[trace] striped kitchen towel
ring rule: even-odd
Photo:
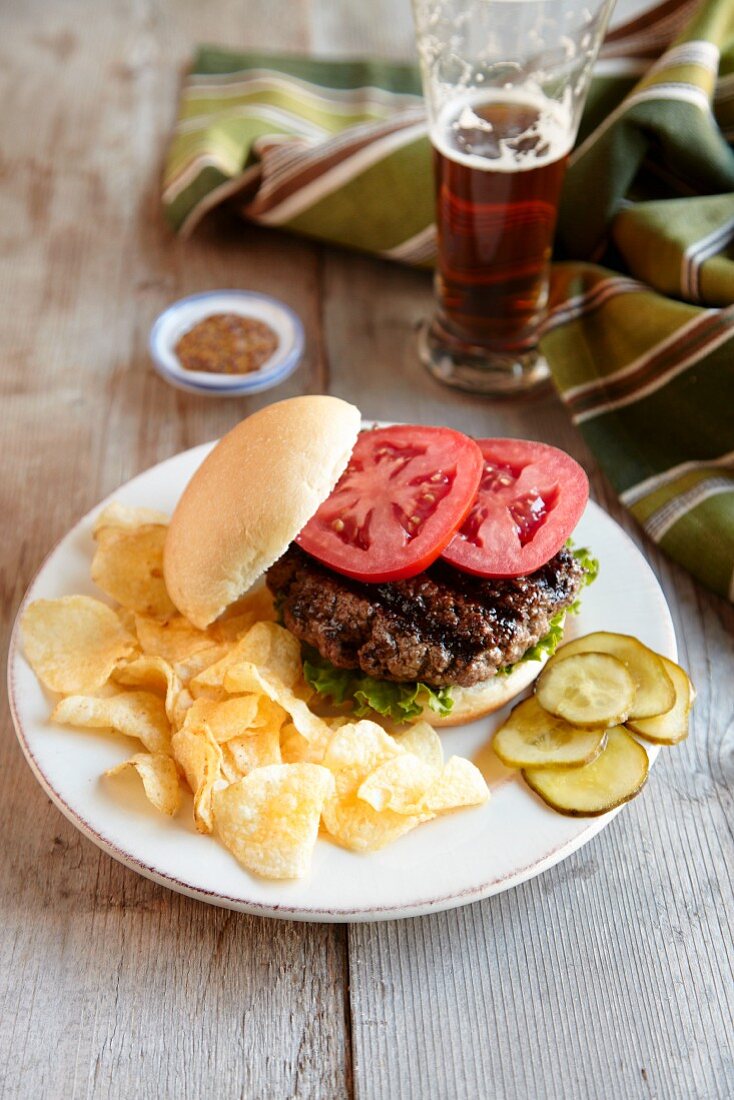
[[[560,394],[617,492],[653,540],[713,590],[734,600],[734,151],[734,0],[666,0],[606,38],[565,183],[553,270],[551,307],[542,344]],[[200,51],[183,90],[178,122],[166,163],[163,198],[167,216],[176,230],[189,232],[207,210],[227,198],[250,220],[428,268],[435,258],[430,154],[416,71],[410,66],[369,62],[332,62],[267,55],[239,55],[206,47]]]

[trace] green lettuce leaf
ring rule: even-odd
[[[440,716],[448,716],[453,706],[452,688],[433,688],[420,682],[404,683],[395,683],[362,675],[359,670],[337,668],[310,646],[303,645],[304,661],[303,668],[306,681],[320,694],[336,704],[352,703],[354,715],[359,718],[368,717],[373,710],[398,722],[405,722],[420,716],[426,705]]]
[[[454,703],[451,687],[434,688],[419,682],[395,683],[362,675],[359,670],[337,668],[319,654],[315,648],[302,644],[304,678],[317,692],[337,705],[352,703],[352,713],[359,718],[367,717],[374,711],[397,722],[406,722],[418,717],[426,706],[442,717],[450,714]],[[561,611],[551,619],[548,633],[533,646],[514,664],[498,670],[498,675],[508,675],[517,664],[530,660],[539,660],[545,655],[552,656],[563,639],[565,614],[578,614],[580,603],[578,599],[565,611]],[[592,583],[598,575],[599,563],[586,548],[576,548],[570,539],[567,545],[585,570],[585,585]]]
[[[564,609],[551,618],[548,632],[536,644],[531,647],[513,664],[505,666],[498,670],[498,675],[508,675],[521,663],[532,660],[541,660],[545,654],[549,657],[553,655],[563,639],[565,617],[567,613]]]
[[[586,586],[594,582],[599,574],[600,564],[598,559],[594,557],[589,549],[585,547],[576,547],[571,539],[567,540],[566,545],[572,552],[574,556],[585,571],[584,585]]]
[[[551,657],[563,640],[565,615],[570,614],[575,615],[579,613],[582,601],[578,598],[566,609],[559,612],[551,618],[548,632],[515,663],[498,670],[498,674],[508,675],[516,665],[529,660],[539,660],[546,654]],[[594,582],[598,575],[600,566],[598,560],[593,556],[588,548],[574,546],[573,540],[569,539],[566,544],[584,570],[585,574],[583,583],[584,587]]]

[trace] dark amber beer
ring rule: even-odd
[[[439,310],[433,326],[441,329],[442,339],[504,353],[521,352],[537,344],[539,324],[547,302],[547,275],[561,189],[570,145],[569,126],[540,99],[500,94],[490,99],[478,99],[454,106],[448,114],[441,114],[431,132],[436,183],[438,248],[437,287]]]

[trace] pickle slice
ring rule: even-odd
[[[539,705],[551,714],[576,726],[605,728],[626,722],[634,704],[636,691],[634,680],[623,662],[614,656],[603,652],[583,652],[559,662],[549,662],[536,682],[535,692]]]
[[[525,782],[552,808],[568,816],[597,816],[613,809],[634,797],[641,789],[646,781],[649,765],[646,751],[621,725],[607,731],[607,745],[597,759],[581,768],[526,769],[522,772]]]
[[[661,657],[664,667],[674,686],[676,694],[675,702],[672,708],[664,714],[642,719],[629,720],[627,726],[644,739],[655,743],[669,745],[675,744],[683,740],[688,736],[689,714],[696,693],[686,672],[679,666],[665,657]]]
[[[606,741],[606,730],[602,728],[586,728],[574,726],[550,714],[540,706],[536,698],[532,696],[515,706],[505,723],[495,732],[492,743],[495,753],[506,766],[519,768],[580,767],[594,760],[603,749]]]
[[[628,716],[631,719],[645,718],[663,714],[671,709],[675,703],[676,693],[671,679],[666,671],[662,658],[634,637],[608,632],[595,632],[572,641],[561,647],[546,665],[546,669],[577,654],[589,652],[602,652],[612,655],[625,664],[636,685],[636,698]]]

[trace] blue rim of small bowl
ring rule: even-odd
[[[260,292],[231,288],[222,288],[183,297],[172,303],[158,315],[152,326],[148,342],[148,348],[155,370],[164,380],[177,387],[191,392],[217,396],[239,396],[256,393],[280,384],[292,374],[302,358],[305,346],[305,332],[302,322],[294,310],[279,299]],[[288,318],[293,328],[293,343],[283,360],[273,367],[264,366],[248,375],[220,375],[218,384],[199,379],[203,372],[190,372],[181,367],[179,372],[173,370],[160,358],[161,330],[167,320],[187,306],[196,303],[232,295],[246,302],[266,302]],[[274,354],[280,350],[281,344]]]

